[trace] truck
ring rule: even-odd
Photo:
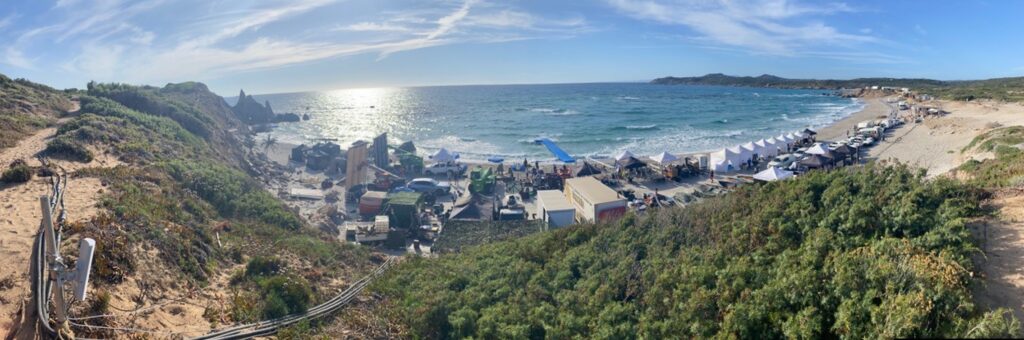
[[[567,200],[576,210],[575,218],[577,222],[593,222],[613,220],[617,219],[625,214],[627,210],[627,204],[626,199],[619,196],[619,194],[593,177],[579,177],[566,179],[564,194]]]
[[[464,164],[453,162],[443,162],[441,163],[437,163],[424,167],[423,172],[424,174],[437,176],[438,175],[448,175],[452,177],[464,175],[468,167]]]

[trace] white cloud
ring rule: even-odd
[[[334,29],[337,31],[370,32],[407,32],[411,30],[410,28],[396,24],[390,23],[361,22],[341,27]]]
[[[250,71],[277,68],[343,56],[372,53],[383,59],[395,53],[445,45],[465,43],[496,43],[528,39],[564,37],[586,31],[588,27],[583,17],[550,18],[525,12],[504,3],[490,3],[483,0],[436,0],[429,6],[402,8],[396,11],[379,13],[380,20],[338,24],[319,30],[294,33],[295,23],[307,27],[318,23],[301,22],[326,6],[341,2],[337,0],[263,0],[241,6],[234,0],[194,0],[193,12],[154,26],[142,20],[181,3],[164,0],[95,0],[90,3],[65,0],[49,11],[55,17],[54,24],[20,32],[18,40],[0,51],[0,62],[29,69],[37,60],[24,57],[27,51],[52,51],[60,48],[60,60],[45,60],[61,67],[64,71],[97,80],[113,80],[140,83],[162,83],[197,79],[203,80]],[[353,34],[336,34],[343,31]]]
[[[685,26],[696,32],[701,40],[711,43],[740,48],[755,53],[793,56],[812,48],[827,46],[846,48],[865,43],[878,42],[876,38],[863,34],[844,33],[829,25],[810,17],[854,11],[844,3],[817,4],[813,5],[784,0],[729,0],[709,1],[687,0],[608,0],[609,4],[620,12],[631,17],[661,24]]]

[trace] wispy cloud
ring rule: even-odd
[[[842,32],[819,19],[824,16],[855,11],[845,3],[819,3],[809,4],[784,0],[699,1],[695,0],[608,0],[609,4],[618,11],[631,17],[661,24],[685,26],[697,33],[697,39],[709,44],[714,44],[742,49],[753,53],[788,56],[807,55],[808,51],[825,47],[850,48],[864,44],[881,42],[876,38],[869,35],[870,31],[862,31],[858,34]],[[826,53],[826,57],[834,53]]]
[[[582,15],[552,18],[523,11],[508,4],[481,0],[438,0],[430,5],[380,13],[381,21],[362,21],[324,25],[322,21],[301,26],[319,25],[326,28],[301,34],[280,33],[330,6],[337,10],[348,4],[337,0],[265,0],[240,8],[231,0],[193,0],[197,8],[191,17],[172,20],[173,25],[155,30],[137,18],[151,16],[180,3],[163,0],[100,0],[88,4],[74,0],[62,0],[49,11],[65,16],[55,24],[21,31],[16,42],[1,50],[0,62],[22,68],[34,68],[36,60],[25,56],[32,47],[54,41],[70,50],[71,56],[56,62],[63,70],[95,79],[150,83],[212,78],[257,70],[269,69],[358,54],[376,54],[379,60],[397,53],[452,44],[479,43],[498,43],[528,39],[561,38],[590,31],[590,27]]]

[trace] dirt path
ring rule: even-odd
[[[1018,319],[1024,320],[1024,192],[1017,192],[1012,194],[1000,193],[992,203],[999,208],[999,218],[994,220],[987,224],[987,229],[982,246],[985,253],[985,258],[982,262],[980,268],[984,278],[983,285],[976,294],[981,305],[990,308],[998,308],[1003,307],[1011,309]]]
[[[33,239],[38,229],[42,215],[38,197],[49,194],[49,178],[37,177],[26,183],[0,186],[0,249],[0,258],[4,267],[0,274],[0,335],[5,335],[13,325],[14,315],[29,294],[28,265]],[[68,219],[72,221],[87,219],[95,216],[102,185],[97,178],[74,178],[68,183],[65,204],[69,212]],[[56,133],[57,127],[50,127],[39,131],[21,141],[14,147],[0,150],[0,171],[5,170],[10,163],[18,159],[22,159],[34,167],[41,164],[34,156],[44,150],[48,141]],[[55,161],[53,162],[70,171],[86,167],[115,166],[121,163],[112,157],[104,155],[89,163]]]

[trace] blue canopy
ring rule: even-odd
[[[487,159],[489,162],[496,163],[501,163],[505,160],[501,157],[495,156],[493,156]]]
[[[567,163],[575,163],[575,159],[555,144],[547,138],[536,139],[535,143],[542,144],[553,154],[561,161]]]

